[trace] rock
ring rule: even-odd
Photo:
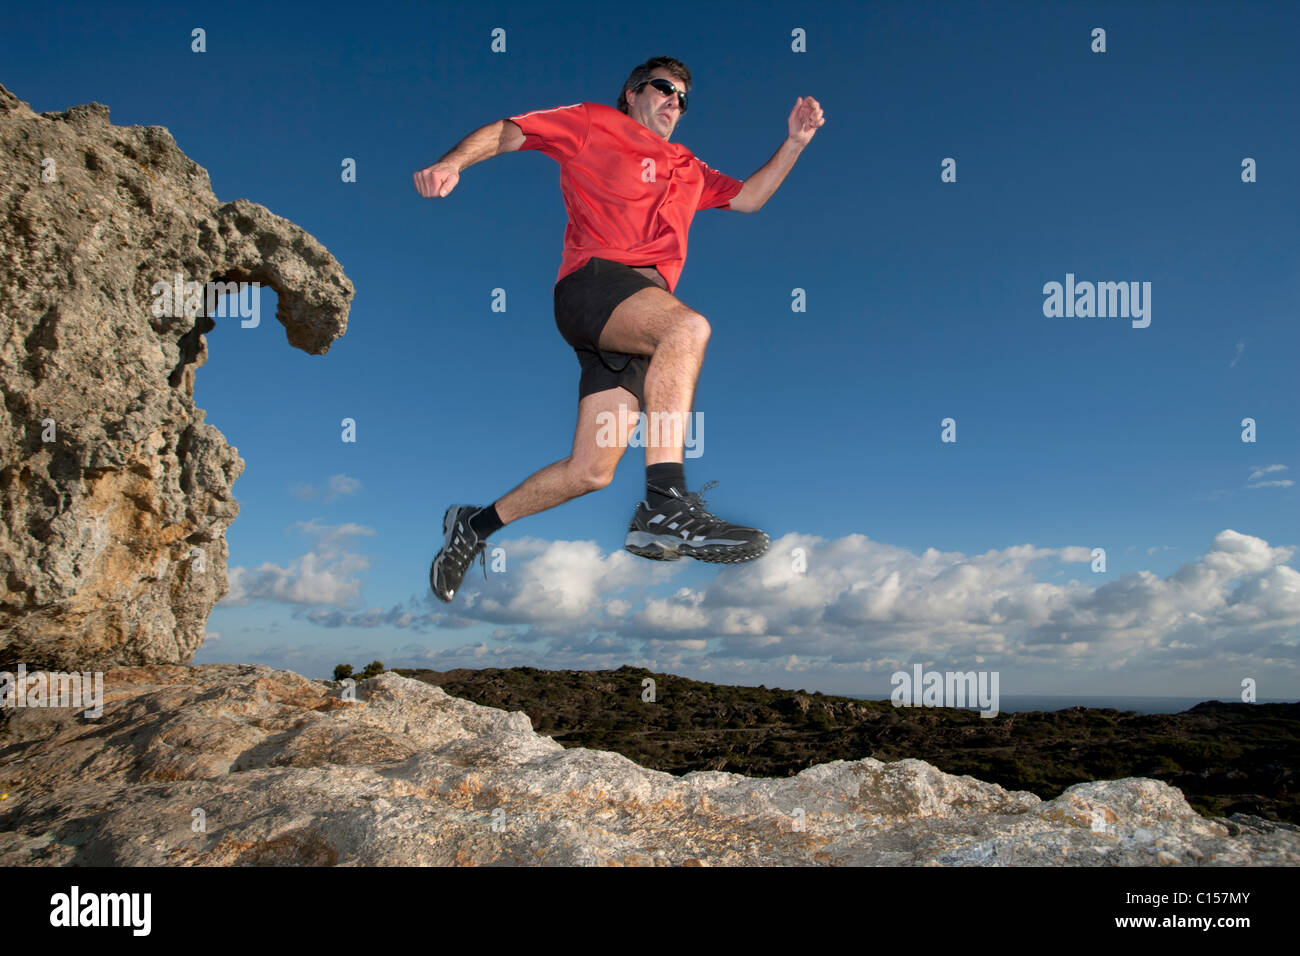
[[[239,318],[154,314],[158,282],[257,282],[273,288],[289,345],[320,355],[344,333],[353,287],[329,252],[302,229],[249,201],[218,202],[206,171],[183,154],[165,127],[113,127],[106,105],[94,103],[39,115],[0,85],[0,390],[5,397],[0,416],[0,664],[82,671],[122,664],[187,663],[201,642],[209,611],[227,591],[225,530],[239,511],[230,489],[245,464],[193,402],[195,371],[207,358],[204,334],[222,321],[239,330]]]
[[[1283,831],[1294,833],[1300,836],[1300,827],[1284,821],[1273,821],[1253,815],[1236,813],[1225,819],[1224,824],[1230,835],[1237,836],[1250,833],[1265,834]]]
[[[729,773],[695,772],[679,777],[643,768],[618,754],[562,746],[533,732],[528,716],[477,705],[448,695],[439,687],[387,673],[357,685],[356,703],[343,700],[340,686],[258,666],[209,665],[195,668],[159,665],[114,669],[105,675],[103,716],[50,708],[10,708],[0,750],[0,865],[489,864],[672,865],[1295,865],[1300,862],[1300,831],[1254,819],[1229,827],[1195,814],[1178,790],[1153,780],[1133,778],[1075,785],[1054,801],[941,771],[922,761],[837,760],[786,778],[751,778]]]

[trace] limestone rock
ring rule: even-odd
[[[789,778],[750,778],[730,773],[696,772],[680,777],[646,769],[617,754],[562,746],[533,732],[528,716],[479,706],[422,682],[387,673],[357,685],[356,701],[343,700],[341,686],[259,666],[210,665],[196,668],[159,666],[114,669],[105,676],[104,712],[96,720],[67,709],[11,708],[0,749],[0,865],[468,864],[743,865],[1295,865],[1300,862],[1300,829],[1255,818],[1220,823],[1197,815],[1177,790],[1157,781],[1135,778],[1075,785],[1054,801],[941,771],[917,759],[886,763],[871,758],[817,765]]]
[[[321,355],[344,333],[353,287],[329,252],[302,229],[245,199],[221,204],[213,194],[207,172],[183,154],[165,127],[113,127],[106,106],[94,103],[39,115],[0,85],[0,484],[0,665],[79,670],[122,664],[185,663],[193,657],[212,606],[227,592],[225,530],[239,511],[230,489],[245,464],[193,402],[194,373],[207,360],[204,334],[223,321],[238,331],[240,320],[172,309],[173,315],[157,315],[155,283],[256,282],[274,289],[289,345]]]

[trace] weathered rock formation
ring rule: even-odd
[[[344,701],[339,685],[254,666],[120,668],[106,674],[103,714],[95,720],[68,709],[14,708],[0,744],[0,865],[372,864],[837,865],[1295,865],[1300,862],[1300,829],[1241,816],[1221,823],[1198,816],[1174,787],[1141,778],[1080,784],[1051,801],[941,771],[919,760],[832,762],[787,778],[751,778],[729,773],[697,772],[678,777],[644,768],[617,754],[562,746],[533,732],[528,716],[475,705],[422,682],[387,673],[358,685],[355,702]]]
[[[0,494],[0,665],[82,670],[121,664],[189,661],[201,641],[208,612],[227,591],[225,530],[239,511],[230,489],[244,463],[193,403],[194,371],[206,361],[204,334],[220,321],[182,308],[158,316],[156,283],[256,282],[274,289],[290,346],[321,355],[344,333],[353,287],[329,252],[300,228],[250,201],[217,202],[205,170],[183,154],[165,127],[113,127],[107,107],[94,103],[38,115],[0,85]]]

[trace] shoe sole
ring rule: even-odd
[[[438,559],[444,552],[448,544],[454,523],[453,513],[461,507],[453,505],[448,508],[444,514],[444,546],[434,558],[430,571],[430,584],[435,596],[445,603],[450,603],[456,592],[454,588],[446,598],[439,590],[436,583],[436,574],[438,566]]]
[[[741,563],[760,557],[766,552],[770,544],[768,536],[764,533],[760,542],[734,545],[693,545],[683,539],[646,532],[628,532],[625,542],[625,550],[642,557],[654,560],[675,560],[684,556],[708,563]]]

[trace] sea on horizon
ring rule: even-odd
[[[1241,702],[1239,698],[1228,700],[1221,698],[1149,696],[1092,696],[1004,695],[999,697],[998,703],[1000,713],[1043,711],[1054,711],[1076,706],[1100,709],[1109,708],[1121,711],[1132,711],[1142,714],[1171,714],[1183,712],[1206,700],[1219,700],[1223,702]],[[872,695],[847,694],[834,696],[844,696],[864,700],[889,700],[889,698]],[[1259,699],[1257,703],[1295,703],[1296,701],[1281,699]],[[979,711],[978,706],[965,708]]]

